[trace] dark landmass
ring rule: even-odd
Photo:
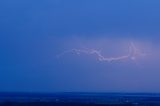
[[[70,92],[56,93],[8,93],[4,92],[6,93],[0,93],[0,106],[160,106],[160,94],[156,93],[81,93]]]

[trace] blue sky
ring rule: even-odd
[[[0,91],[14,91],[37,92],[77,91],[84,92],[82,91],[91,92],[160,92],[159,77],[160,72],[159,61],[160,58],[158,54],[160,53],[159,43],[160,11],[160,0],[44,0],[29,0],[25,1],[19,0],[1,0],[0,3],[0,76]],[[123,55],[123,54],[127,53],[127,49],[129,41],[133,41],[138,48],[151,55],[133,61],[127,60],[128,61],[108,62],[99,62],[92,54],[91,56],[83,54],[79,56],[71,53],[67,54],[61,58],[57,60],[56,55],[70,49],[87,47],[91,48],[102,49],[104,55],[113,56]]]

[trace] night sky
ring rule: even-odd
[[[0,92],[160,92],[160,37],[160,0],[1,0],[0,3]],[[136,48],[147,55],[143,56],[136,55],[134,59],[129,58],[122,60],[107,62],[109,61],[100,61],[97,59],[95,54],[82,53],[78,55],[74,52],[63,52],[74,49],[83,50],[87,48],[101,50],[104,57],[117,57],[125,55],[128,53],[128,47],[130,46],[130,42],[133,42]],[[57,58],[57,55],[63,53],[61,57]]]

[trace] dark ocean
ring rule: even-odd
[[[18,93],[8,92],[2,93],[1,91],[0,96],[0,106],[100,106],[98,105],[107,106],[160,106],[160,93],[95,93],[77,92],[67,92],[49,93]]]

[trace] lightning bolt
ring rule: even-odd
[[[134,60],[139,56],[146,56],[146,54],[141,52],[140,50],[136,48],[135,44],[132,42],[130,42],[129,51],[128,49],[128,54],[116,57],[107,57],[103,56],[100,50],[92,49],[73,49],[66,51],[62,53],[57,56],[58,58],[66,54],[67,53],[76,53],[78,55],[83,54],[81,53],[91,55],[95,55],[98,60],[101,61],[105,61],[109,62],[114,61],[118,61],[128,59]]]

